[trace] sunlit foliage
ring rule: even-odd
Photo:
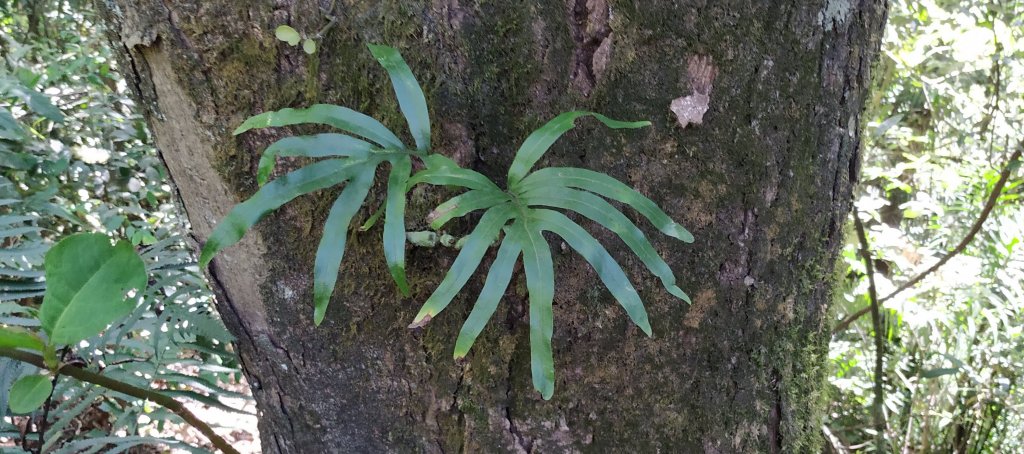
[[[867,116],[862,180],[855,206],[867,226],[879,297],[885,296],[947,254],[958,244],[981,214],[987,198],[1012,151],[1024,142],[1024,4],[1012,1],[980,2],[893,1],[881,59],[876,68],[876,88]],[[834,335],[832,346],[834,400],[825,431],[832,448],[840,452],[876,449],[898,452],[1019,452],[1024,449],[1024,398],[1021,393],[1024,364],[1024,256],[1020,242],[1024,236],[1024,208],[1021,204],[1021,170],[1014,169],[988,220],[966,249],[914,287],[897,294],[882,306],[885,345],[884,384],[887,447],[875,447],[871,413],[874,351],[870,316],[865,316]],[[856,235],[850,233],[844,255],[845,283],[835,315],[837,321],[867,305],[867,284]]]
[[[42,267],[43,256],[58,240],[78,232],[94,232],[126,239],[143,257],[149,286],[129,313],[100,334],[89,337],[58,353],[62,361],[74,361],[107,376],[147,388],[156,382],[173,395],[227,408],[218,398],[241,397],[220,389],[217,383],[237,377],[237,364],[228,344],[230,337],[213,310],[212,299],[186,243],[184,219],[174,203],[166,172],[153,148],[144,123],[134,107],[87,1],[0,1],[0,167],[0,326],[37,328],[36,315],[46,288]],[[45,409],[12,415],[7,403],[11,384],[19,377],[37,373],[34,367],[0,357],[0,452],[18,447],[47,452],[59,448],[72,452],[113,444],[124,448],[157,442],[187,447],[172,439],[153,439],[151,422],[177,421],[170,413],[135,399],[60,376]]]

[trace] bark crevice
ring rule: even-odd
[[[568,20],[575,48],[573,52],[571,78],[573,86],[582,93],[584,97],[589,97],[602,76],[610,58],[612,42],[612,29],[610,25],[610,7],[607,0],[568,0]]]

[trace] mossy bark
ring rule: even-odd
[[[830,278],[857,173],[860,115],[886,12],[882,1],[667,1],[570,0],[548,1],[384,0],[375,2],[275,0],[98,0],[121,63],[179,191],[199,244],[231,206],[254,192],[258,153],[275,138],[312,129],[255,131],[235,138],[231,130],[252,113],[319,102],[342,104],[375,116],[397,132],[405,128],[387,80],[364,46],[383,42],[400,49],[427,92],[435,133],[434,149],[501,181],[518,145],[530,131],[560,111],[588,108],[621,119],[650,119],[654,126],[638,131],[610,131],[587,119],[553,148],[541,164],[579,166],[606,172],[640,189],[697,236],[692,246],[670,241],[639,221],[695,301],[691,307],[669,296],[610,232],[585,224],[624,264],[647,305],[655,335],[650,339],[631,324],[583,260],[571,254],[558,254],[554,344],[558,382],[553,400],[544,402],[531,387],[525,285],[518,274],[495,317],[465,361],[452,361],[454,341],[480,281],[472,282],[450,308],[422,329],[405,328],[455,256],[449,249],[410,249],[408,256],[413,297],[401,298],[390,281],[381,253],[380,227],[353,234],[326,322],[316,329],[312,324],[310,268],[333,191],[297,200],[263,221],[243,242],[220,255],[209,270],[221,313],[232,332],[261,413],[260,430],[266,452],[503,451],[817,452],[826,362]],[[681,128],[668,108],[673,99],[691,94],[690,59],[705,55],[717,70],[702,124]],[[285,23],[311,36],[328,23],[327,14],[336,16],[313,57],[274,39],[274,27]],[[425,229],[423,215],[446,193],[427,187],[412,192],[408,229]],[[381,203],[380,177],[369,205]],[[291,161],[280,166],[283,172],[302,163]]]

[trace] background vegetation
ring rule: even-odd
[[[882,54],[874,73],[876,84],[867,116],[863,165],[855,212],[863,220],[878,298],[882,299],[948,255],[951,259],[918,283],[883,302],[880,327],[884,361],[880,377],[884,399],[884,432],[878,437],[871,411],[875,382],[875,332],[869,312],[844,328],[843,323],[869,303],[869,284],[855,228],[849,228],[840,276],[845,290],[837,293],[836,329],[831,346],[833,400],[824,430],[837,453],[881,449],[894,452],[1024,452],[1024,399],[1021,392],[1024,349],[1022,334],[1024,303],[1024,210],[1019,159],[1009,162],[1010,155],[1024,144],[1024,4],[1013,1],[893,1]],[[1009,168],[1008,177],[980,230],[961,253],[950,255],[981,217],[1003,170]]]
[[[875,66],[875,94],[866,116],[861,183],[855,208],[866,235],[862,243],[851,219],[847,245],[835,277],[840,283],[834,314],[836,325],[830,356],[834,372],[829,383],[832,399],[822,431],[832,451],[971,452],[1024,452],[1024,401],[1020,389],[1024,362],[1024,244],[1024,211],[1019,160],[1009,159],[1024,140],[1024,5],[1017,1],[902,1],[892,2],[882,60]],[[137,310],[105,332],[65,352],[63,359],[141,387],[154,387],[191,403],[237,412],[248,404],[236,385],[240,378],[228,335],[215,315],[211,296],[197,268],[184,219],[166,175],[93,18],[89,3],[81,0],[0,0],[0,241],[0,325],[31,325],[43,294],[42,256],[58,240],[75,232],[98,232],[129,239],[146,261],[150,286]],[[161,444],[176,449],[203,451],[205,440],[167,429],[180,424],[175,415],[137,399],[60,376],[45,409],[27,415],[9,414],[7,390],[17,377],[35,372],[32,367],[0,357],[0,449],[71,452],[106,450],[113,452]],[[885,297],[947,256],[949,260],[914,286]],[[870,309],[869,267],[878,299],[884,299],[875,324]],[[961,250],[956,250],[981,219],[980,229]],[[881,343],[881,374],[876,374],[876,345]],[[876,395],[882,396],[882,412],[873,412]]]
[[[45,287],[41,266],[44,253],[61,238],[79,232],[98,232],[130,240],[145,261],[150,284],[137,309],[107,331],[63,352],[63,362],[76,362],[112,378],[146,388],[157,387],[167,394],[231,411],[245,403],[246,396],[220,386],[240,378],[229,335],[217,318],[210,294],[188,246],[187,230],[162,164],[114,66],[107,43],[94,20],[88,1],[0,1],[0,206],[0,325],[33,327]],[[0,357],[0,444],[36,452],[94,452],[102,448],[117,450],[162,442],[181,449],[189,446],[168,438],[165,423],[178,424],[177,417],[164,409],[135,398],[58,375],[53,394],[44,409],[27,415],[8,414],[8,390],[19,376],[38,373],[35,367]]]

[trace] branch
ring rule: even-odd
[[[979,231],[991,213],[1012,171],[1013,165],[1021,156],[1024,145],[1022,143],[1010,157],[1004,166],[999,179],[993,188],[981,213],[966,235],[957,246],[936,263],[923,272],[915,276],[892,292],[878,300],[879,305],[886,302],[898,294],[917,284],[957,255],[963,252]],[[837,334],[845,330],[848,326],[871,310],[871,306],[866,306],[850,315],[836,325],[832,334]]]
[[[227,441],[214,432],[212,428],[189,411],[181,402],[152,390],[142,388],[95,373],[85,369],[63,363],[57,372],[85,382],[91,383],[123,394],[153,402],[164,407],[179,416],[187,423],[201,432],[209,439],[212,444],[226,454],[240,454]],[[6,357],[46,369],[43,358],[35,354],[9,348],[0,348],[0,357]]]
[[[865,265],[869,286],[869,310],[871,311],[875,345],[874,398],[872,409],[873,420],[876,432],[876,449],[880,449],[884,442],[884,436],[887,432],[883,409],[884,395],[883,381],[884,363],[885,334],[882,329],[881,317],[874,276],[873,262],[863,224],[858,214],[854,216],[855,226],[860,242],[860,254]]]

